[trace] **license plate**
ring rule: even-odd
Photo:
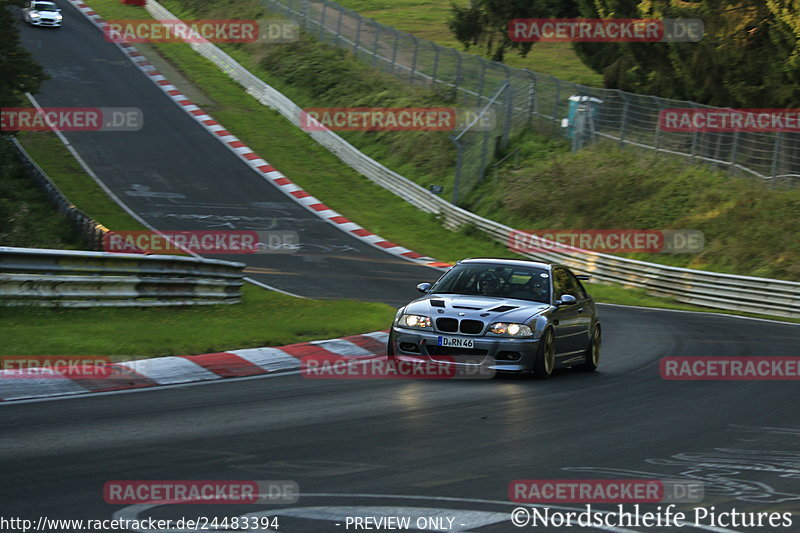
[[[474,348],[474,339],[470,338],[452,337],[448,337],[438,336],[438,345],[441,346],[463,348]]]

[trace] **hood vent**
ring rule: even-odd
[[[502,305],[488,311],[493,312],[504,312],[519,308],[517,307],[519,306]]]
[[[451,307],[458,309],[476,310],[480,310],[483,308],[478,307],[464,306],[454,305]]]
[[[430,305],[433,307],[437,307],[444,308],[445,306],[445,301],[443,300],[430,300]]]

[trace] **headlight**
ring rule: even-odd
[[[63,18],[64,17],[60,14],[56,14],[55,17],[58,20],[62,20]]]
[[[41,15],[38,13],[32,13],[30,14],[31,18],[39,18]]]
[[[431,321],[430,317],[420,315],[408,314],[403,314],[398,321],[398,325],[406,327],[422,329],[431,328]]]
[[[532,331],[530,327],[524,324],[510,323],[501,323],[493,323],[489,329],[490,332],[501,335],[519,337],[532,336]]]

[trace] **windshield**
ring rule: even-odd
[[[58,9],[56,5],[52,3],[48,2],[36,2],[33,6],[33,10],[44,11],[55,11]]]
[[[522,299],[546,303],[550,302],[550,280],[548,272],[544,269],[513,266],[485,264],[459,264],[445,274],[432,288],[432,293],[442,293],[487,296],[492,297]]]

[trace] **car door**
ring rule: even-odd
[[[580,295],[574,293],[576,287],[573,284],[570,273],[562,267],[558,267],[553,270],[554,303],[560,300],[563,295],[570,294],[578,299],[575,304],[558,306],[553,315],[553,322],[555,337],[556,352],[558,356],[564,356],[585,348],[586,330],[584,318],[587,313],[584,307],[585,297],[582,302]]]
[[[594,316],[594,308],[591,300],[580,282],[574,274],[567,269],[564,269],[568,274],[570,289],[570,293],[577,298],[576,310],[577,314],[576,320],[577,330],[579,334],[575,336],[577,343],[576,350],[583,350],[588,347]]]

